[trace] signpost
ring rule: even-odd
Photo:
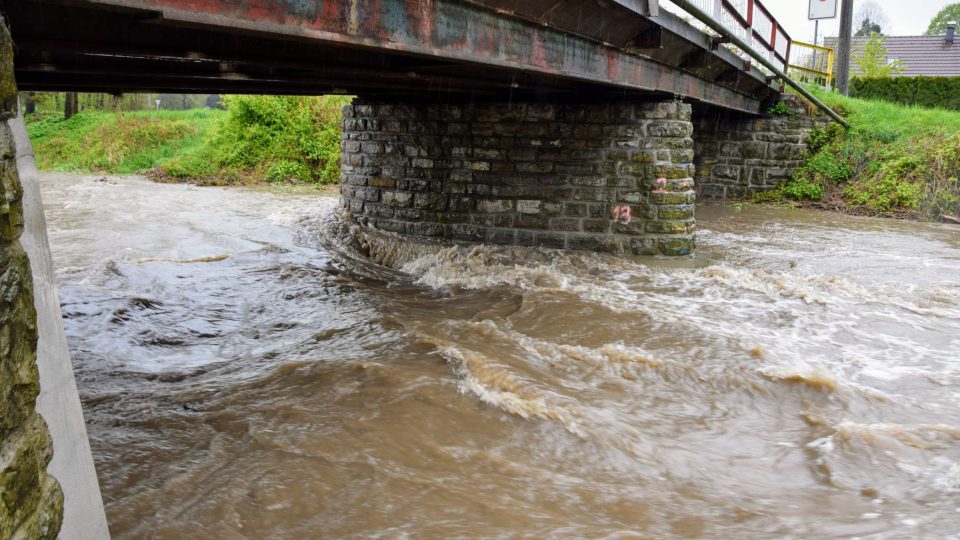
[[[824,19],[832,19],[837,17],[837,12],[838,0],[809,0],[809,6],[808,19],[815,21],[814,45],[819,45],[818,41],[819,27],[819,20]]]

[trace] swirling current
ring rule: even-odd
[[[440,244],[362,230],[338,212],[336,199],[306,192],[161,185],[140,178],[46,174],[42,186],[68,339],[112,534],[117,538],[437,538],[456,537],[727,538],[960,537],[960,228],[771,208],[698,207],[698,257],[680,262],[517,247]]]

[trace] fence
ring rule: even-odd
[[[792,45],[791,38],[760,0],[688,0],[693,4],[719,22],[731,33],[750,45],[755,51],[784,71],[789,67]],[[668,0],[664,0],[663,4],[669,4]]]
[[[789,66],[791,77],[804,82],[812,82],[827,87],[832,86],[835,54],[833,49],[807,43],[794,41],[792,44],[793,52]]]

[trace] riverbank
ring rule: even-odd
[[[820,99],[846,117],[852,128],[845,131],[836,123],[815,131],[807,141],[809,152],[804,165],[794,173],[793,178],[778,189],[757,194],[753,201],[815,208],[848,214],[931,221],[960,222],[960,112],[905,106],[879,101],[871,101],[849,98],[815,88],[810,88]]]
[[[186,182],[201,185],[247,185],[265,182],[303,184],[336,184],[339,179],[340,118],[342,106],[351,98],[339,96],[314,97],[226,96],[223,101],[228,110],[198,109],[179,111],[138,111],[119,114],[104,112],[82,112],[67,120],[49,114],[27,125],[40,169],[46,171],[82,173],[123,174],[139,173],[159,182]]]

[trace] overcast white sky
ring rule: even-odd
[[[931,20],[944,6],[959,0],[874,0],[885,12],[890,24],[883,31],[889,35],[922,35]],[[763,5],[769,9],[773,15],[786,29],[793,39],[804,41],[813,41],[814,23],[807,20],[809,0],[762,0]],[[839,19],[820,21],[820,36],[829,35],[838,35]],[[854,13],[864,0],[854,0]]]

